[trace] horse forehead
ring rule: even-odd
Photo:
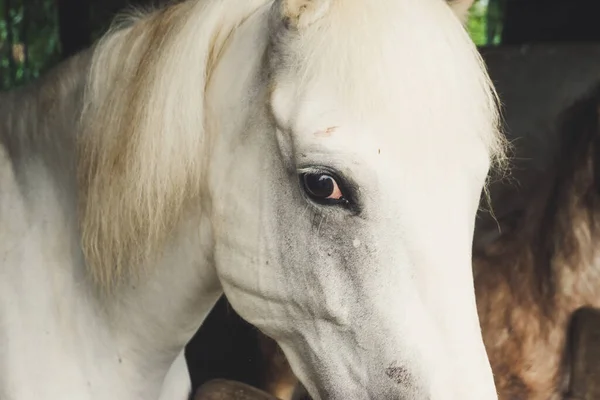
[[[485,72],[463,29],[454,17],[433,7],[433,2],[414,3],[414,7],[399,6],[405,2],[389,1],[389,7],[372,4],[346,18],[344,8],[331,13],[301,35],[286,35],[271,48],[270,57],[271,87],[275,88],[271,104],[275,118],[291,130],[308,134],[335,126],[350,126],[360,122],[363,128],[353,130],[356,134],[380,138],[386,142],[413,147],[419,145],[425,151],[428,147],[437,149],[446,146],[475,148],[482,136],[493,136],[495,113],[490,104]],[[369,13],[369,18],[363,17],[362,13]],[[357,29],[365,24],[365,30]]]
[[[279,126],[294,136],[296,141],[303,144],[330,147],[340,150],[346,148],[352,152],[367,153],[371,154],[375,148],[377,154],[381,154],[381,148],[385,147],[388,154],[400,145],[409,148],[418,144],[414,133],[415,129],[436,129],[436,122],[429,118],[423,118],[417,112],[406,107],[361,107],[361,103],[349,104],[352,100],[330,89],[326,83],[313,85],[303,88],[295,87],[295,83],[284,83],[273,90],[270,101],[271,111]],[[378,93],[372,93],[375,98]],[[364,103],[369,99],[362,99]]]

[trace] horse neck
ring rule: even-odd
[[[199,212],[192,212],[176,230],[160,259],[144,268],[148,272],[121,287],[109,296],[102,295],[89,280],[81,251],[76,209],[75,140],[85,77],[89,61],[89,52],[65,62],[38,84],[2,96],[0,112],[4,118],[0,129],[0,181],[2,188],[0,204],[0,336],[5,344],[0,351],[0,398],[8,400],[42,398],[115,399],[141,399],[158,398],[163,381],[173,362],[193,335],[222,292],[210,260],[210,226]]]

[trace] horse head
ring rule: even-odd
[[[295,372],[315,399],[402,398],[411,399],[496,399],[492,378],[481,337],[475,305],[470,258],[474,218],[490,162],[500,155],[493,95],[474,49],[456,18],[442,2],[289,1],[277,1],[269,12],[268,46],[264,62],[242,67],[240,74],[253,77],[252,91],[242,91],[229,82],[241,62],[251,63],[251,55],[227,51],[212,77],[209,98],[221,99],[212,112],[230,117],[230,138],[242,130],[244,136],[233,145],[230,139],[216,153],[213,165],[211,179],[215,209],[216,267],[226,295],[239,314],[279,343]],[[251,41],[241,34],[231,37],[230,49],[253,49]],[[235,98],[245,98],[245,105],[232,112],[223,93],[235,93]]]
[[[167,233],[195,210],[201,215],[203,260],[239,315],[279,343],[296,374],[315,399],[401,398],[406,399],[495,399],[496,393],[478,322],[471,267],[471,249],[475,216],[490,167],[502,164],[504,142],[498,131],[497,100],[481,59],[462,24],[470,1],[412,0],[290,0],[234,2],[230,0],[213,0],[173,6],[143,28],[144,22],[108,37],[96,50],[88,91],[89,105],[83,119],[89,131],[82,138],[80,172],[84,251],[95,280],[107,287],[133,265],[142,263],[166,242]],[[117,52],[130,55],[114,69]]]

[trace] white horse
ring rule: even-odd
[[[223,291],[240,315],[280,344],[296,374],[315,399],[497,399],[478,323],[471,268],[471,246],[476,209],[490,166],[503,157],[503,137],[498,133],[495,95],[479,55],[461,23],[470,0],[455,1],[450,7],[442,0],[201,0],[186,2],[134,18],[129,24],[112,29],[94,48],[66,62],[36,84],[0,97],[0,399],[5,400],[58,399],[184,399],[190,389],[182,350]]]

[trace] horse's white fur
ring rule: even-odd
[[[207,0],[184,3],[140,18],[108,34],[92,51],[73,58],[37,85],[0,97],[0,343],[0,398],[4,400],[44,398],[78,399],[170,399],[182,390],[182,349],[224,289],[238,313],[280,342],[298,376],[316,398],[394,397],[444,399],[493,399],[494,388],[478,327],[470,267],[470,248],[475,210],[490,161],[503,159],[493,91],[475,49],[449,8],[440,0],[353,0],[277,1],[272,9],[269,0]],[[351,219],[340,211],[320,210],[300,201],[295,170],[307,162],[335,166],[360,184],[366,214]],[[333,126],[339,127],[326,140],[311,134]],[[353,223],[349,238],[335,226]],[[313,231],[307,215],[322,218]]]

